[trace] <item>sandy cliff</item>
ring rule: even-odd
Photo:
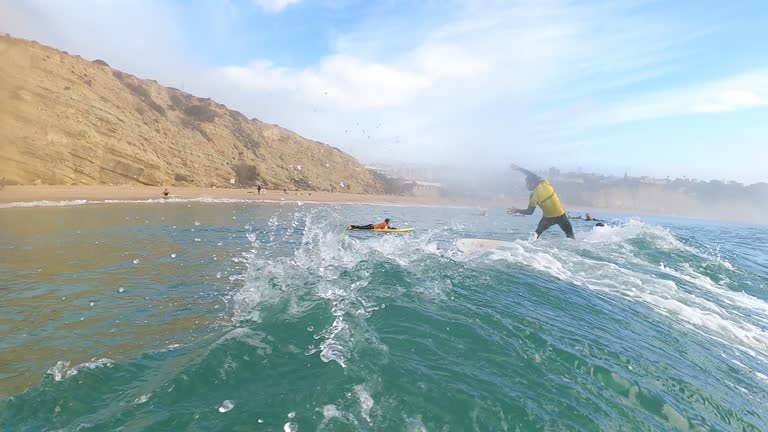
[[[315,190],[343,189],[360,193],[382,192],[383,184],[352,157],[333,147],[304,138],[288,130],[253,119],[209,99],[204,99],[113,69],[101,60],[90,61],[32,42],[0,35],[0,178],[5,177],[8,184],[122,184],[211,186],[222,187],[264,185],[269,188]]]

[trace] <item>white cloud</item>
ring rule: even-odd
[[[692,107],[692,112],[711,113],[727,112],[761,106],[768,105],[768,99],[760,96],[753,92],[742,90],[733,90],[711,95],[706,102],[697,104]]]
[[[326,57],[318,65],[304,69],[281,68],[266,60],[255,61],[246,66],[233,66],[220,69],[221,76],[235,86],[259,92],[269,92],[282,91],[298,103],[343,111],[357,111],[402,105],[429,89],[448,81],[479,79],[489,66],[481,60],[473,58],[459,47],[441,44],[424,44],[406,56],[397,64],[388,65],[367,61],[351,55],[337,54]]]
[[[300,2],[300,0],[252,0],[255,4],[263,9],[267,12],[274,13],[280,12],[292,4],[296,4]]]
[[[707,115],[737,111],[759,107],[768,106],[768,69],[762,69],[725,78],[669,90],[650,92],[639,96],[629,97],[619,101],[600,104],[597,108],[590,111],[588,117],[577,119],[585,125],[594,126],[632,122],[689,115]]]

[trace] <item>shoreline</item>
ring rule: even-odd
[[[171,197],[165,200],[162,196],[164,186],[122,185],[118,186],[104,185],[72,186],[58,185],[13,185],[0,189],[0,210],[11,208],[53,207],[83,205],[131,203],[198,202],[222,203],[229,202],[277,204],[284,203],[310,203],[323,204],[393,206],[479,209],[503,208],[515,206],[522,209],[523,199],[497,200],[465,200],[434,197],[386,195],[317,191],[297,191],[263,190],[259,195],[255,189],[179,187],[170,187]],[[650,210],[604,208],[581,206],[571,206],[565,203],[568,213],[573,214],[589,212],[600,218],[600,212],[625,214],[629,217],[666,217],[754,225],[764,225],[757,220],[747,217],[720,217],[698,214],[672,214]]]
[[[316,191],[295,191],[263,190],[259,195],[255,189],[203,188],[180,187],[176,188],[168,188],[171,195],[168,199],[161,196],[165,187],[139,186],[54,186],[48,185],[34,186],[24,185],[22,186],[6,186],[0,193],[0,208],[15,208],[22,207],[119,203],[124,202],[145,202],[149,203],[162,202],[194,201],[203,202],[240,202],[267,203],[298,202],[332,204],[391,205],[405,206],[481,208],[481,204],[434,197],[405,196]]]

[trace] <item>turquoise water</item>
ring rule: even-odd
[[[555,226],[536,242],[530,239],[538,217],[508,217],[498,208],[481,218],[476,210],[364,206],[167,202],[0,209],[0,431],[312,431],[719,430],[768,431],[768,232],[764,227],[666,219],[618,219],[606,229],[575,221],[578,241],[567,241]],[[412,236],[343,232],[346,223],[366,223],[390,216],[396,226],[417,226]],[[455,248],[459,238],[488,238],[512,241],[510,245],[464,253]]]

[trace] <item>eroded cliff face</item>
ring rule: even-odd
[[[176,89],[164,87],[153,81],[141,79],[111,68],[103,60],[90,61],[29,41],[0,35],[0,178],[5,177],[8,184],[123,184],[212,186],[223,187],[263,185],[270,188],[314,190],[347,190],[360,193],[382,192],[383,183],[352,157],[333,147],[304,138],[288,130],[252,119],[211,100],[196,97]]]

